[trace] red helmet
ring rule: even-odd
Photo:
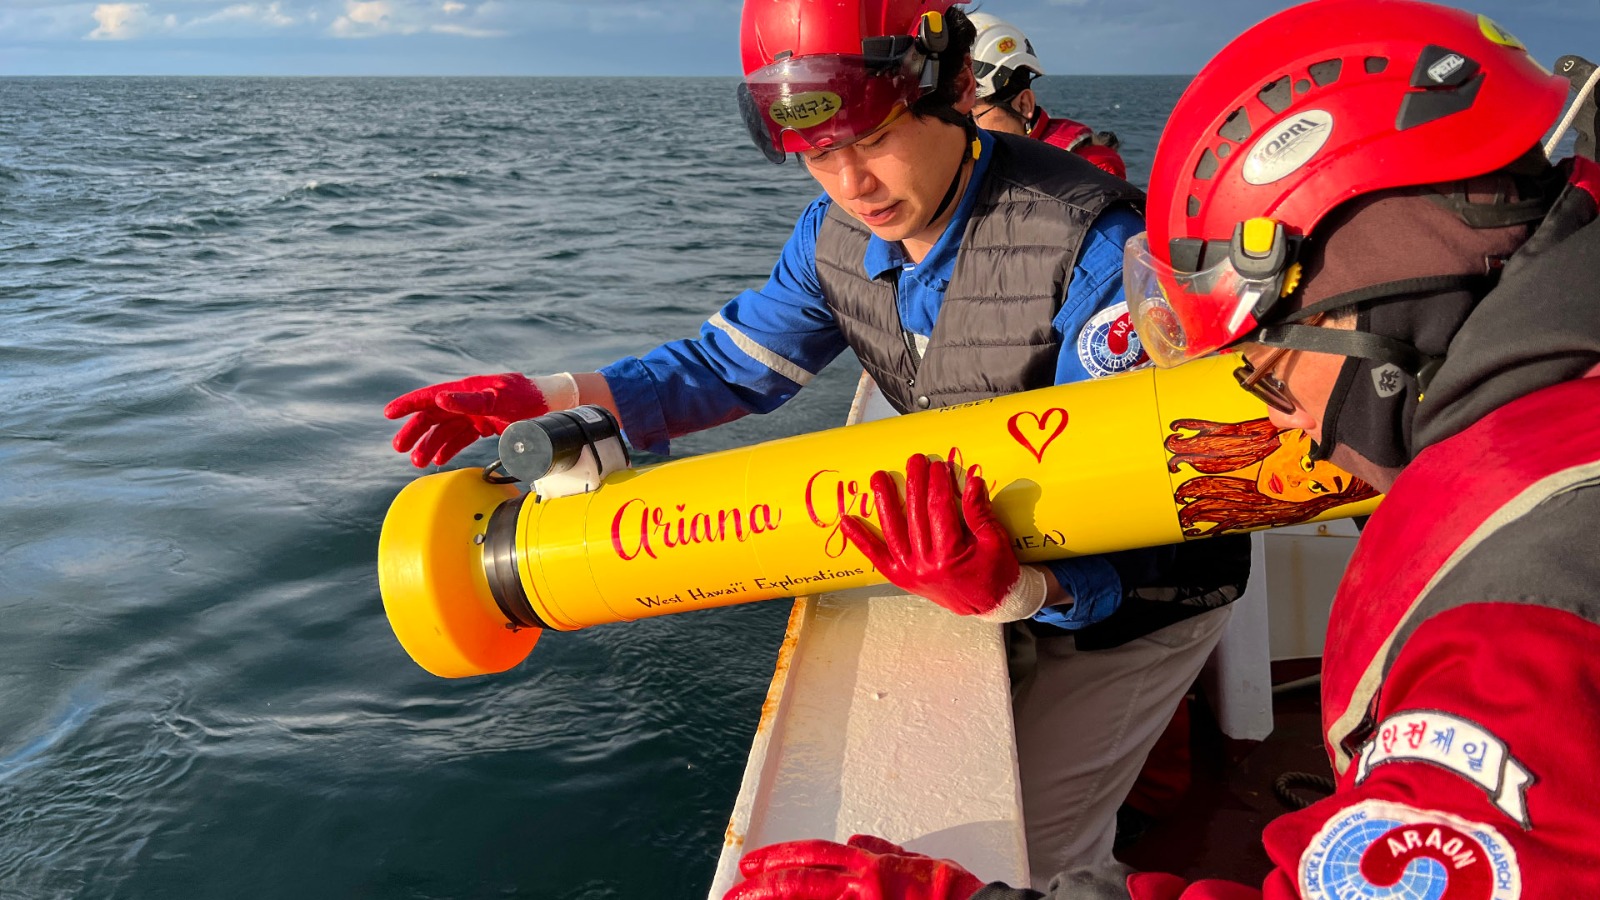
[[[741,52],[745,79],[739,90],[741,110],[754,141],[773,162],[781,162],[786,152],[811,148],[832,149],[849,145],[885,124],[937,85],[937,67],[925,65],[949,44],[943,16],[954,3],[950,0],[745,0],[741,24]]]
[[[1266,19],[1229,44],[1195,78],[1173,110],[1151,166],[1147,235],[1130,241],[1125,254],[1126,297],[1144,346],[1157,365],[1174,365],[1233,344],[1252,331],[1297,283],[1296,247],[1332,209],[1355,196],[1385,189],[1473,178],[1502,168],[1532,149],[1551,127],[1565,103],[1569,85],[1540,66],[1520,42],[1483,16],[1414,0],[1312,0]]]

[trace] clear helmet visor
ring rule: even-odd
[[[741,115],[754,143],[772,162],[781,162],[787,153],[811,149],[830,150],[845,147],[871,134],[920,96],[919,79],[922,57],[913,51],[888,61],[858,55],[826,54],[779,60],[747,75],[737,89]]]
[[[1142,233],[1130,239],[1124,247],[1124,284],[1131,320],[1145,350],[1157,367],[1172,367],[1218,351],[1240,340],[1258,325],[1254,312],[1264,297],[1277,298],[1282,282],[1281,277],[1253,278],[1241,274],[1226,255],[1219,263],[1195,272],[1178,271],[1152,254],[1146,234]]]

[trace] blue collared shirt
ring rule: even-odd
[[[671,437],[695,432],[754,413],[767,413],[784,403],[848,346],[822,295],[815,263],[816,236],[832,202],[823,194],[803,211],[765,286],[740,293],[701,327],[698,338],[669,342],[640,357],[628,357],[602,368],[632,445],[654,453],[667,454]],[[1070,383],[1128,368],[1132,360],[1106,351],[1101,326],[1125,310],[1122,280],[1122,250],[1127,239],[1144,230],[1139,214],[1121,205],[1103,212],[1085,236],[1063,303],[1052,324],[1062,343],[1054,383]],[[969,183],[946,229],[920,264],[910,263],[897,243],[870,237],[864,256],[864,274],[870,277],[899,268],[898,306],[903,327],[915,334],[931,336],[992,151],[993,138],[980,130],[981,151]],[[1121,580],[1108,560],[1088,555],[1045,564],[1075,601],[1071,606],[1046,608],[1035,618],[1060,627],[1079,629],[1114,613],[1122,594]]]

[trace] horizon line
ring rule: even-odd
[[[564,78],[594,80],[604,79],[673,78],[719,78],[736,79],[741,76],[730,74],[689,74],[685,73],[657,74],[648,73],[595,75],[574,73],[554,74],[519,73],[230,73],[104,73],[8,73],[0,72],[0,79],[81,78],[384,78],[392,79],[409,78]],[[1134,78],[1157,77],[1194,77],[1194,72],[1149,72],[1145,73],[1063,73],[1044,76],[1048,78]]]

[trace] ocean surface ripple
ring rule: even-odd
[[[796,162],[773,168],[747,144],[729,79],[44,79],[0,79],[0,583],[0,898],[697,898],[705,896],[788,611],[784,601],[545,635],[527,664],[498,676],[447,682],[424,673],[404,655],[385,622],[374,573],[378,532],[387,503],[417,472],[390,449],[384,402],[421,384],[474,373],[584,371],[694,331],[730,295],[761,283],[815,185]],[[1137,182],[1183,78],[1058,78],[1044,82],[1047,107],[1120,132]],[[847,356],[781,411],[678,441],[674,454],[695,454],[840,423],[859,370]],[[494,447],[483,441],[462,462],[486,463]]]

